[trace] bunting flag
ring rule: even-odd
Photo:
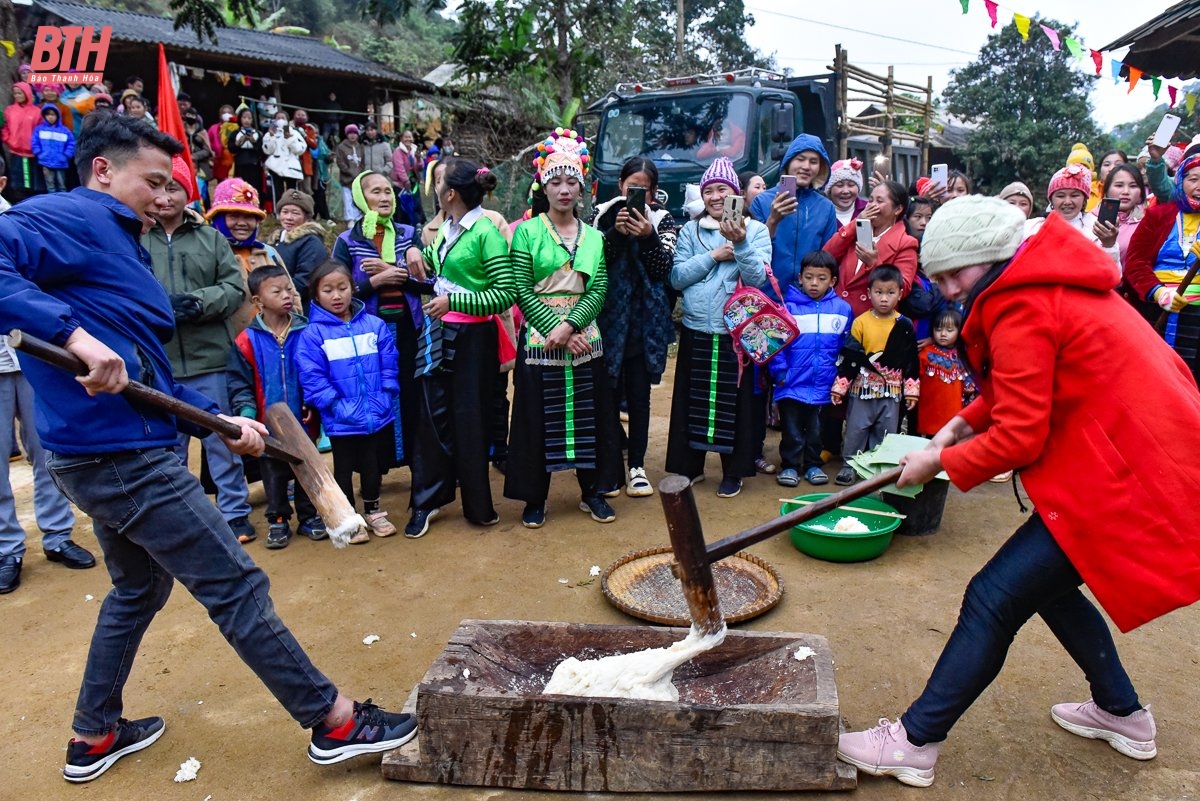
[[[166,59],[163,43],[158,43],[159,54],[157,124],[159,130],[172,136],[184,144],[188,139],[175,94],[172,87],[171,72]],[[187,189],[189,202],[200,199],[195,179],[195,167],[191,157],[190,148],[184,146],[181,156],[187,164],[193,176],[193,181]]]
[[[1050,27],[1039,23],[1039,25],[1047,37],[1051,42],[1054,50],[1057,51],[1061,50],[1060,43],[1060,38],[1057,31]]]
[[[1029,17],[1020,14],[1014,13],[1013,17],[1013,21],[1022,37],[1024,41],[1028,41],[1031,21]]]
[[[6,55],[11,58],[15,55],[16,49],[14,42],[7,40],[0,40],[0,46],[3,46]]]
[[[1136,67],[1115,59],[1108,57],[1111,76],[1115,84],[1120,83],[1124,71],[1128,84],[1127,93],[1131,93],[1143,77],[1149,78],[1155,101],[1159,100],[1162,87],[1166,85],[1171,108],[1176,107],[1181,91],[1189,117],[1194,114],[1200,92],[1194,92],[1166,81],[1163,77],[1147,73]],[[1036,21],[1055,51],[1061,51],[1065,40],[1066,49],[1074,59],[1082,61],[1090,55],[1095,71],[1095,77],[1102,77],[1104,70],[1105,53],[1087,47],[1084,42],[1074,36],[1066,36],[1051,25]],[[1034,17],[1014,12],[1011,20],[1024,41],[1029,42],[1031,25],[1035,21]],[[992,28],[996,29],[999,25],[998,16],[1001,5],[997,0],[982,0]],[[970,10],[970,0],[959,0],[964,15]],[[1003,6],[1006,13],[1012,10],[1007,6]]]

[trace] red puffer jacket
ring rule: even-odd
[[[1186,365],[1113,289],[1119,277],[1111,258],[1053,214],[997,280],[979,295],[962,330],[971,366],[979,378],[981,394],[962,414],[979,436],[942,451],[943,464],[955,485],[964,490],[1015,467],[1045,524],[1117,626],[1124,632],[1200,598],[1200,535],[1191,501],[1200,482],[1200,393]]]

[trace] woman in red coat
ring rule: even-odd
[[[1154,320],[1164,310],[1171,312],[1163,335],[1167,342],[1192,370],[1193,376],[1200,376],[1200,281],[1195,281],[1180,295],[1179,287],[1187,271],[1200,257],[1197,235],[1200,230],[1200,136],[1185,151],[1176,173],[1172,201],[1155,205],[1148,210],[1132,236],[1126,256],[1125,279],[1134,296],[1142,301],[1139,308],[1145,316]]]
[[[981,395],[936,435],[927,448],[907,455],[899,486],[925,483],[943,468],[964,492],[1005,470],[1017,469],[1037,510],[968,584],[958,621],[922,694],[897,722],[841,737],[838,756],[865,771],[922,787],[931,784],[940,741],[1000,671],[1016,633],[1034,613],[1040,616],[1089,680],[1091,700],[1053,706],[1052,719],[1073,734],[1104,740],[1124,755],[1143,760],[1156,756],[1154,719],[1138,698],[1101,614],[1079,589],[1084,582],[1121,631],[1127,631],[1200,597],[1200,547],[1191,506],[1168,500],[1189,496],[1200,481],[1200,394],[1187,367],[1112,289],[1120,276],[1111,258],[1055,214],[1022,246],[1023,214],[1002,200],[976,196],[948,202],[932,219],[922,241],[922,264],[949,300],[966,303],[962,353],[978,380]]]
[[[904,217],[908,202],[908,193],[902,185],[894,181],[884,181],[872,190],[867,205],[857,219],[868,219],[872,221],[874,248],[866,249],[856,244],[855,220],[845,225],[822,247],[839,261],[839,278],[835,291],[849,303],[856,317],[871,308],[867,278],[873,266],[891,263],[900,270],[903,278],[902,297],[907,295],[916,275],[918,262],[918,241],[907,233]]]

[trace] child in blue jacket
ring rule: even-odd
[[[304,406],[297,357],[300,334],[308,325],[307,318],[294,311],[292,284],[285,266],[271,263],[254,269],[247,277],[248,290],[259,311],[248,327],[237,336],[230,351],[227,372],[227,379],[230,407],[241,416],[265,422],[266,407],[279,402],[286,403],[294,415],[303,422],[312,415],[312,408]],[[259,461],[267,503],[266,512],[269,528],[266,544],[267,549],[282,549],[290,543],[292,509],[288,497],[288,483],[294,479],[293,467],[284,461],[264,456]],[[300,521],[298,532],[314,540],[327,538],[326,527],[301,484],[297,481],[294,492],[295,508]]]
[[[838,265],[833,256],[821,249],[808,253],[802,260],[797,285],[791,284],[784,291],[786,306],[798,323],[799,335],[768,364],[775,385],[774,396],[778,405],[782,430],[780,452],[783,468],[777,478],[779,485],[797,487],[801,472],[811,485],[828,484],[828,477],[821,469],[821,437],[819,416],[822,406],[829,402],[831,389],[837,377],[837,359],[849,328],[852,312],[848,303],[839,297],[833,289],[838,277]]]
[[[350,270],[341,262],[330,260],[314,270],[310,283],[312,302],[309,326],[301,332],[297,356],[304,399],[318,410],[332,447],[335,479],[353,506],[353,472],[359,472],[366,525],[379,537],[395,535],[396,529],[379,506],[385,449],[393,447],[395,417],[392,404],[399,392],[399,357],[394,337],[381,319],[366,312],[362,301],[354,298]],[[361,529],[351,537],[351,544],[368,542],[369,534]]]
[[[61,122],[58,109],[53,103],[47,103],[40,110],[44,121],[34,128],[31,139],[31,149],[41,167],[48,192],[66,192],[66,172],[75,149],[75,139],[72,131]]]

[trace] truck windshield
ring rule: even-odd
[[[747,131],[752,130],[750,118],[751,98],[747,93],[722,93],[694,96],[658,96],[635,100],[604,111],[601,123],[598,161],[601,166],[618,167],[631,157],[644,156],[654,161],[661,167],[669,167],[674,163],[691,167],[709,165],[717,156],[726,156],[737,162],[745,157],[748,142]]]

